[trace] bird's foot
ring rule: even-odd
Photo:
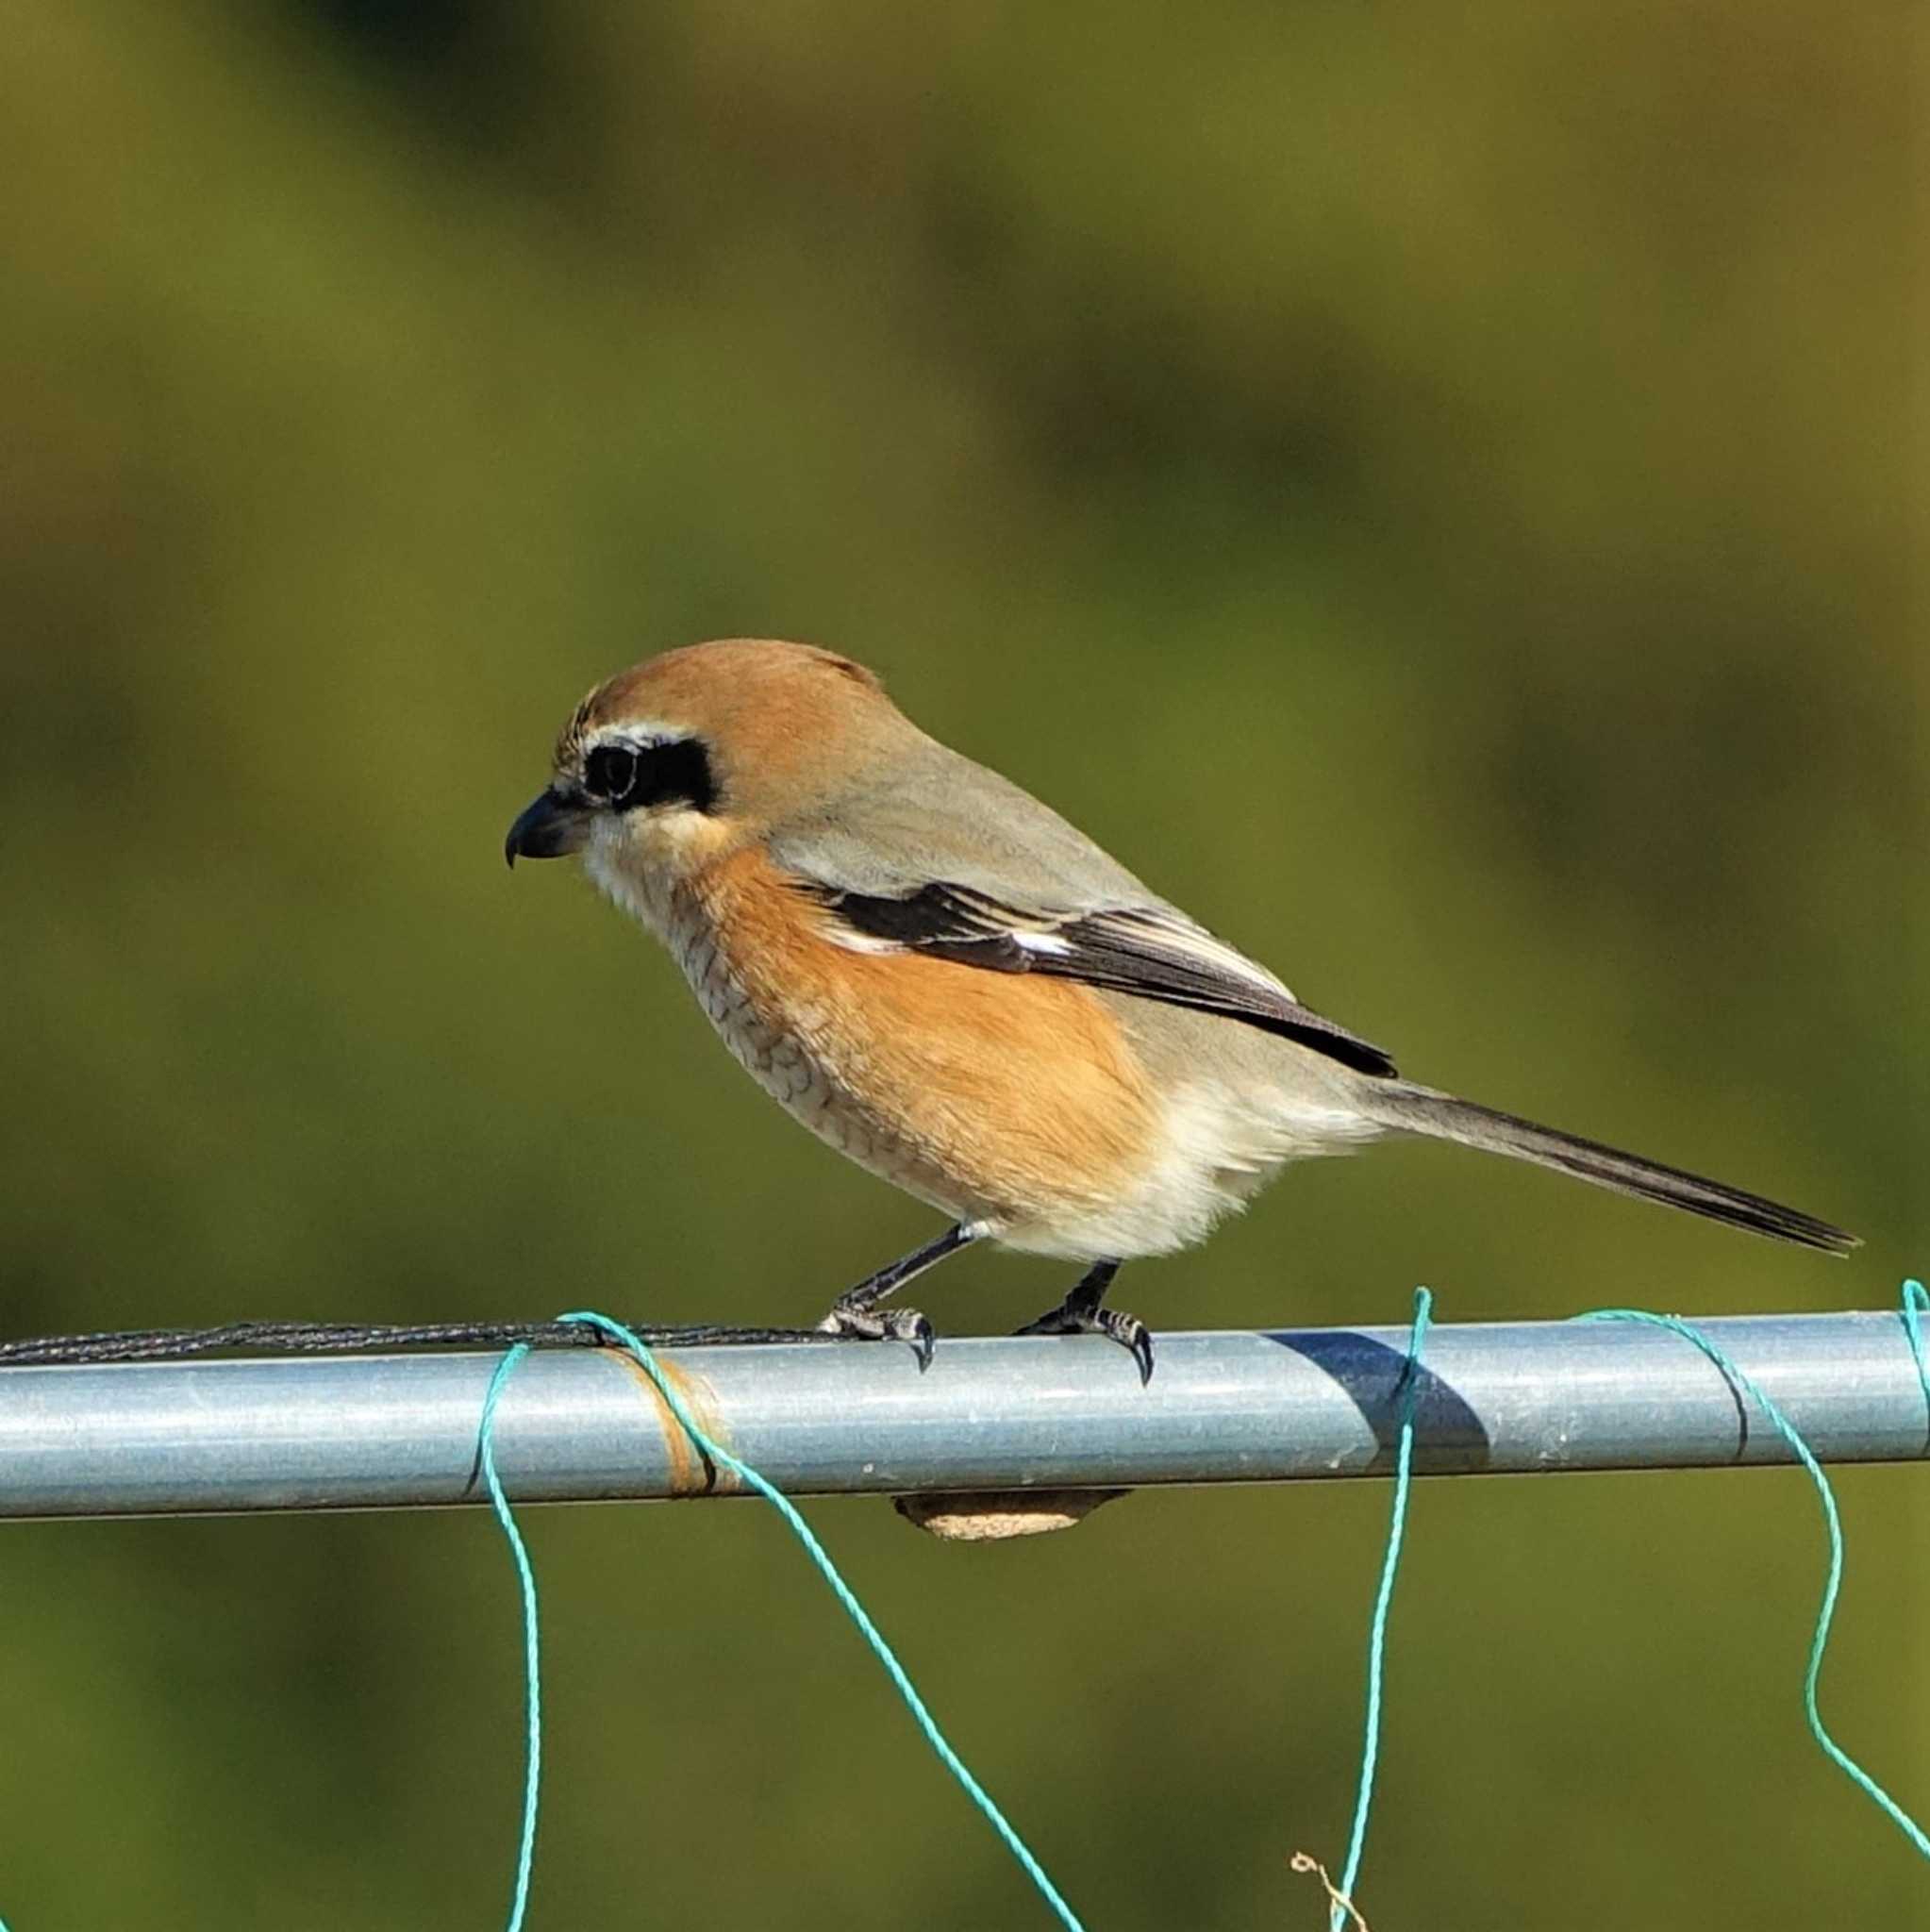
[[[1111,1307],[1080,1306],[1070,1300],[1015,1331],[1019,1335],[1052,1335],[1100,1334],[1128,1350],[1138,1366],[1142,1386],[1149,1383],[1153,1371],[1155,1351],[1152,1333],[1138,1317]]]
[[[920,1311],[905,1307],[884,1308],[840,1300],[817,1325],[818,1331],[850,1339],[904,1341],[912,1348],[921,1372],[929,1367],[935,1348],[935,1332],[929,1319]]]

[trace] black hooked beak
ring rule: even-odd
[[[505,841],[505,860],[513,868],[518,858],[553,858],[577,852],[588,841],[591,814],[589,807],[577,798],[554,787],[540,794],[514,821]]]

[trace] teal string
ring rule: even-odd
[[[1068,1932],[1083,1932],[1078,1922],[1038,1861],[942,1734],[897,1657],[794,1506],[763,1476],[713,1441],[695,1420],[646,1345],[619,1322],[583,1310],[560,1318],[594,1326],[624,1345],[648,1375],[679,1424],[703,1454],[772,1503],[799,1540],[897,1689],[932,1749],[988,1821]],[[1769,1396],[1716,1345],[1685,1320],[1637,1309],[1601,1309],[1578,1319],[1631,1321],[1664,1328],[1687,1339],[1757,1404],[1806,1471],[1818,1491],[1829,1540],[1829,1564],[1803,1684],[1805,1713],[1811,1733],[1823,1752],[1899,1827],[1920,1854],[1930,1859],[1930,1838],[1832,1738],[1819,1712],[1818,1685],[1841,1584],[1845,1549],[1832,1486],[1805,1440]],[[1422,1352],[1433,1311],[1431,1293],[1418,1288],[1400,1403],[1400,1422],[1389,1533],[1370,1628],[1366,1714],[1361,1765],[1350,1841],[1339,1892],[1351,1902],[1363,1856],[1377,1766],[1383,1704],[1387,1628],[1406,1529]],[[481,1461],[493,1509],[510,1545],[521,1582],[525,1637],[527,1749],[523,1823],[509,1932],[520,1932],[526,1908],[537,1824],[541,1757],[541,1701],[536,1585],[532,1567],[495,1469],[492,1440],[494,1412],[504,1386],[529,1348],[519,1343],[500,1362],[486,1395],[481,1426]],[[1930,1409],[1930,1367],[1921,1328],[1930,1299],[1921,1281],[1904,1283],[1900,1319]],[[1336,1904],[1329,1924],[1339,1932],[1346,1908]]]
[[[1827,1531],[1829,1556],[1825,1581],[1804,1678],[1804,1703],[1809,1729],[1825,1755],[1899,1827],[1921,1856],[1930,1860],[1930,1837],[1836,1741],[1822,1720],[1818,1700],[1818,1685],[1840,1588],[1844,1564],[1843,1536],[1832,1486],[1807,1443],[1768,1394],[1703,1333],[1680,1318],[1634,1309],[1611,1308],[1586,1313],[1578,1320],[1636,1322],[1672,1331],[1692,1343],[1735,1385],[1754,1400],[1804,1466],[1818,1492]],[[1905,1283],[1903,1301],[1904,1323],[1919,1373],[1930,1402],[1930,1380],[1917,1326],[1918,1314],[1927,1305],[1921,1283]]]
[[[1401,1380],[1398,1438],[1389,1532],[1369,1633],[1366,1711],[1361,1764],[1348,1850],[1338,1891],[1351,1903],[1362,1858],[1375,1781],[1382,1718],[1385,1653],[1389,1616],[1404,1541],[1410,1487],[1415,1409],[1418,1402],[1422,1352],[1433,1311],[1431,1291],[1423,1286],[1416,1290],[1408,1351]],[[1337,1902],[1331,1908],[1329,1932],[1339,1932],[1347,1908]]]
[[[508,1544],[519,1574],[524,1636],[526,1738],[524,1790],[518,1857],[507,1932],[520,1932],[525,1917],[532,1874],[540,1794],[541,1753],[540,1654],[537,1587],[533,1568],[500,1480],[494,1458],[494,1423],[498,1401],[515,1369],[530,1352],[529,1344],[518,1343],[506,1354],[493,1374],[485,1397],[480,1424],[480,1460],[492,1508]]]
[[[1901,1314],[1906,1339],[1925,1398],[1926,1413],[1930,1413],[1930,1364],[1926,1364],[1925,1348],[1919,1319],[1930,1309],[1930,1294],[1920,1280],[1908,1279],[1903,1283]]]
[[[704,1456],[771,1503],[792,1531],[885,1671],[932,1750],[996,1833],[1067,1932],[1083,1932],[1083,1927],[1040,1864],[944,1736],[902,1664],[795,1507],[764,1476],[719,1444],[702,1428],[647,1345],[623,1324],[594,1311],[576,1311],[559,1319],[592,1326],[625,1348],[641,1366],[687,1436]],[[482,1424],[483,1466],[497,1517],[510,1541],[523,1585],[529,1721],[529,1743],[524,1824],[516,1899],[507,1932],[520,1932],[534,1843],[540,1763],[539,1677],[536,1591],[532,1571],[496,1476],[490,1446],[495,1398],[527,1347],[519,1344],[498,1367],[486,1401]]]

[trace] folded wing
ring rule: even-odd
[[[1016,908],[973,887],[935,881],[898,895],[862,893],[807,879],[803,883],[833,917],[833,941],[862,951],[917,953],[990,971],[1037,974],[1073,980],[1098,989],[1218,1014],[1272,1032],[1365,1074],[1389,1076],[1396,1069],[1386,1052],[1301,1005],[1276,977],[1173,908],[1155,903],[1074,910]]]

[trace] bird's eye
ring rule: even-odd
[[[636,751],[623,745],[608,744],[593,748],[586,758],[585,776],[587,787],[591,792],[614,805],[623,806],[637,784],[640,759]]]

